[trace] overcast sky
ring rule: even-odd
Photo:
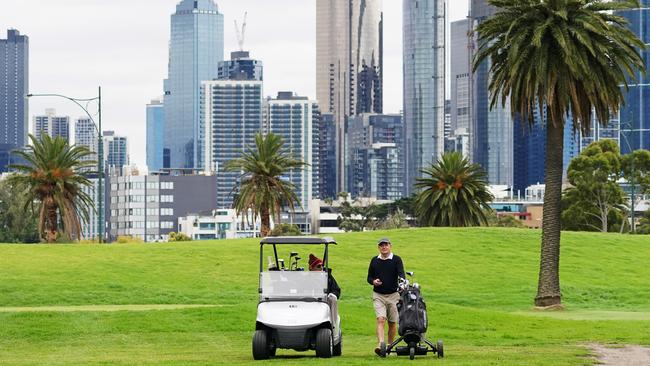
[[[179,0],[0,0],[0,38],[6,38],[6,28],[15,28],[30,38],[30,93],[57,93],[80,98],[97,96],[97,86],[102,85],[102,112],[103,128],[128,136],[132,163],[142,166],[146,164],[145,147],[146,125],[145,106],[151,99],[162,95],[162,80],[166,77],[167,69],[170,16]],[[241,22],[244,12],[249,11],[245,47],[252,56],[264,62],[264,89],[266,95],[274,95],[281,90],[290,90],[315,99],[315,0],[216,0],[225,18],[225,57],[238,47],[233,20]],[[402,101],[402,65],[401,0],[383,0],[384,20],[384,112],[395,113],[400,112]],[[56,108],[59,115],[69,115],[73,120],[84,113],[70,102],[53,98],[31,98],[30,103],[30,125],[32,115],[44,113],[45,108]],[[448,0],[449,21],[466,18],[467,13],[467,0]]]

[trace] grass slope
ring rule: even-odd
[[[376,252],[376,239],[387,234],[394,242],[394,251],[404,259],[407,270],[415,271],[429,308],[429,338],[445,340],[446,359],[420,358],[415,362],[428,364],[469,365],[590,365],[594,363],[582,345],[588,342],[650,344],[650,289],[647,285],[650,274],[650,241],[647,237],[584,233],[563,233],[561,268],[563,296],[567,311],[555,313],[539,313],[531,310],[536,288],[539,254],[539,232],[519,229],[422,229],[337,235],[338,246],[331,249],[331,265],[343,291],[340,306],[344,332],[344,358],[320,361],[312,354],[281,350],[275,360],[253,363],[249,350],[256,312],[259,245],[255,240],[247,240],[145,245],[0,245],[0,365],[201,365],[226,364],[324,364],[369,365],[379,361],[371,352],[375,344],[371,289],[365,282],[368,261]],[[380,361],[395,365],[409,360],[393,357]],[[189,307],[184,305],[218,305]]]

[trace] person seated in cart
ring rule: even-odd
[[[341,290],[338,284],[332,274],[330,267],[328,274],[328,281],[327,288],[328,296],[327,301],[329,305],[331,310],[332,318],[336,323],[336,319],[338,319],[338,307],[337,302],[341,294]],[[319,258],[313,254],[309,254],[309,271],[323,271],[323,261]]]

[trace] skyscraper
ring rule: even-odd
[[[103,131],[103,144],[105,151],[105,156],[106,168],[111,169],[111,168],[120,170],[125,166],[129,165],[128,140],[126,136],[122,136],[116,135],[114,131]]]
[[[146,155],[147,166],[149,171],[158,171],[163,168],[164,128],[164,105],[161,98],[152,100],[146,107],[146,126],[147,130]]]
[[[320,115],[319,128],[319,180],[320,199],[335,198],[337,194],[336,169],[336,123],[332,114],[323,113]]]
[[[318,127],[320,114],[317,102],[304,97],[296,96],[291,92],[279,92],[277,98],[268,101],[269,131],[282,137],[285,149],[296,158],[309,164],[302,169],[291,170],[285,178],[296,186],[296,193],[303,211],[308,213],[312,198],[318,198],[319,169]]]
[[[337,190],[345,190],[344,164],[345,154],[345,125],[346,117],[362,113],[381,113],[382,109],[383,27],[383,15],[381,9],[381,0],[316,0],[316,27],[317,37],[316,41],[317,99],[322,112],[333,114],[337,130]]]
[[[514,151],[513,138],[515,122],[512,117],[508,100],[504,107],[499,103],[491,109],[489,105],[490,99],[488,87],[490,76],[490,60],[485,60],[472,75],[472,93],[473,103],[471,107],[472,120],[470,128],[473,148],[473,161],[479,164],[487,171],[489,184],[512,185],[514,180],[513,159]],[[470,16],[474,28],[483,21],[496,12],[496,8],[488,4],[486,0],[472,0],[470,12]],[[478,49],[476,44],[473,44],[471,50]],[[471,40],[471,42],[475,43],[476,39]]]
[[[403,108],[405,129],[407,172],[406,170],[407,196],[411,193],[420,169],[437,160],[444,150],[445,67],[445,0],[403,0],[403,78],[404,93]]]
[[[218,78],[222,80],[254,80],[263,81],[263,63],[259,60],[251,59],[248,51],[237,51],[231,53],[231,60],[223,61],[219,63],[218,72]]]
[[[97,131],[95,125],[92,120],[86,117],[81,117],[76,119],[75,124],[75,139],[74,144],[81,146],[85,146],[91,151],[95,153],[95,154],[82,158],[82,160],[91,160],[95,161],[99,158],[96,154],[98,150],[98,144]],[[86,168],[86,170],[94,170],[91,168]],[[106,148],[104,144],[104,149]]]
[[[33,133],[36,139],[40,139],[46,134],[53,138],[60,137],[69,142],[70,132],[70,118],[67,116],[57,116],[55,109],[47,108],[44,115],[35,115],[33,118]]]
[[[362,197],[371,197],[382,200],[396,200],[404,197],[405,191],[405,163],[404,128],[401,115],[361,114],[349,119],[347,129],[348,140],[347,175],[351,194],[353,198]]]
[[[27,141],[28,123],[28,103],[25,96],[28,91],[28,56],[29,44],[27,36],[21,35],[16,29],[8,29],[7,34],[7,39],[0,39],[0,173],[6,171],[11,159],[11,150],[24,147]]]
[[[202,134],[205,138],[205,146],[201,147],[203,163],[206,174],[217,174],[217,203],[219,208],[231,208],[239,182],[240,172],[226,172],[224,168],[227,162],[239,158],[247,146],[255,146],[255,135],[262,130],[262,82],[255,80],[212,80],[202,82],[201,95],[202,100],[201,118]]]
[[[637,81],[628,80],[629,89],[626,93],[624,90],[625,100],[625,104],[621,107],[619,119],[620,123],[620,138],[621,152],[627,154],[632,150],[643,149],[650,149],[650,111],[646,111],[646,107],[650,106],[650,75],[645,74],[641,71],[636,72]],[[650,44],[650,33],[648,29],[650,26],[650,14],[647,9],[650,5],[650,0],[641,0],[640,4],[642,8],[618,12],[618,15],[622,16],[628,20],[630,29],[647,45]],[[644,60],[647,60],[650,55],[650,50],[639,50]]]
[[[164,113],[165,123],[164,148],[170,168],[201,168],[197,146],[201,141],[199,121],[200,117],[200,90],[202,81],[216,79],[218,75],[218,63],[223,60],[224,36],[224,19],[213,0],[182,0],[176,7],[176,12],[171,17],[171,34],[169,54],[169,66],[168,77],[164,82],[165,95],[164,100]]]
[[[450,111],[451,119],[451,128],[454,135],[470,135],[471,137],[472,132],[470,128],[472,100],[470,70],[470,39],[468,35],[471,30],[469,18],[452,22],[450,28],[450,59],[451,105]],[[465,146],[466,151],[471,151],[471,146]],[[471,152],[468,158],[472,159]]]

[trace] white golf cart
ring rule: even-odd
[[[328,278],[329,274],[328,257],[328,246],[337,243],[331,238],[297,237],[270,237],[260,240],[260,270],[259,289],[260,297],[258,307],[255,331],[252,342],[252,351],[254,359],[259,360],[274,356],[278,348],[300,351],[315,350],[318,357],[326,358],[342,355],[342,339],[339,315],[332,319],[332,312],[328,303]],[[304,247],[311,252],[316,252],[317,246],[324,246],[323,261],[323,271],[310,271],[300,267],[300,253],[296,251],[286,253],[289,257],[289,266],[285,266],[284,260],[278,256],[278,251],[293,250],[296,246]],[[272,254],[265,257],[265,249],[272,250]],[[264,261],[268,258],[268,266]]]

